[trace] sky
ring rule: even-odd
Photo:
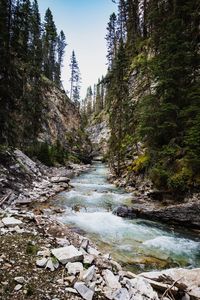
[[[74,50],[79,66],[81,74],[81,98],[85,98],[87,87],[96,83],[99,77],[106,74],[107,67],[106,64],[106,42],[105,38],[106,34],[106,29],[110,14],[116,11],[116,5],[110,0],[38,0],[38,2],[42,18],[43,19],[45,12],[48,7],[51,9],[58,32],[62,29],[66,36],[67,45],[62,72],[62,79],[64,87],[66,91],[70,91],[70,69],[69,67],[72,50]]]

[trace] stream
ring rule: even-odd
[[[71,184],[73,187],[70,191],[60,193],[54,200],[54,204],[64,209],[64,213],[59,216],[59,220],[67,224],[78,232],[94,241],[102,252],[107,253],[111,253],[112,258],[120,262],[127,269],[137,272],[174,267],[195,267],[200,266],[200,240],[198,236],[189,231],[178,229],[174,230],[172,227],[161,224],[158,222],[153,222],[141,219],[124,219],[112,214],[112,210],[117,206],[121,204],[131,205],[132,194],[125,192],[122,188],[118,188],[111,184],[107,181],[108,169],[105,164],[95,161],[90,170],[71,180]]]

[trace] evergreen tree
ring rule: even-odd
[[[49,79],[53,81],[55,80],[56,66],[56,54],[57,36],[57,32],[52,13],[50,9],[48,8],[45,14],[44,28],[43,39],[43,63],[44,75]]]
[[[39,11],[38,4],[37,0],[34,0],[32,4],[31,11],[31,20],[30,33],[31,37],[30,46],[31,47],[30,54],[30,59],[32,63],[32,73],[33,79],[36,83],[42,72],[42,62],[43,58],[42,55],[42,51],[41,26],[41,19]]]
[[[61,86],[61,71],[63,60],[64,55],[65,51],[66,44],[66,40],[64,32],[63,33],[62,29],[58,37],[57,47],[58,57],[56,73],[55,80],[58,86]]]
[[[71,70],[71,76],[70,81],[71,85],[70,94],[70,99],[76,103],[77,104],[79,103],[80,97],[80,72],[77,60],[76,59],[75,53],[73,49],[72,53],[70,66]]]
[[[117,22],[117,18],[115,13],[113,13],[110,17],[109,22],[107,28],[107,33],[106,37],[108,53],[107,52],[108,68],[111,69],[113,62],[115,56],[117,51],[117,34],[116,30]]]

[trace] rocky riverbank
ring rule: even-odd
[[[177,269],[170,273],[164,272],[159,274],[145,273],[141,275],[136,275],[130,272],[123,271],[121,267],[117,262],[112,260],[111,255],[100,253],[90,241],[79,235],[73,232],[66,226],[60,223],[54,219],[45,215],[45,209],[39,211],[28,208],[18,208],[9,208],[0,211],[0,241],[1,245],[0,254],[0,269],[1,267],[0,280],[1,284],[0,291],[0,299],[52,299],[67,299],[76,300],[81,299],[90,300],[94,299],[133,300],[156,300],[160,299],[164,300],[177,299],[200,299],[199,279],[200,269],[189,270]]]
[[[115,209],[114,213],[122,217],[126,217],[133,218],[137,217],[150,219],[151,220],[159,221],[170,224],[177,224],[189,228],[200,229],[200,193],[195,193],[184,198],[178,198],[178,195],[172,195],[163,191],[155,190],[151,182],[143,178],[138,178],[136,183],[132,184],[130,178],[127,182],[127,178],[117,178],[110,174],[110,181],[116,185],[122,187],[129,192],[133,193],[132,203],[129,207],[125,206],[120,206]]]
[[[13,151],[7,150],[1,153],[0,162],[0,206],[4,205],[24,205],[32,203],[35,201],[40,203],[45,201],[61,191],[66,190],[70,188],[70,177],[75,176],[88,169],[89,165],[74,164],[69,162],[67,166],[63,167],[48,167],[42,164],[38,161],[33,161],[20,150],[17,149]]]
[[[53,168],[46,167],[38,162],[34,162],[18,149],[13,152],[7,151],[1,159],[1,178],[0,183],[1,187],[0,232],[0,283],[0,299],[48,299],[55,300],[70,299],[74,300],[83,299],[88,300],[97,299],[130,300],[155,300],[160,299],[165,300],[178,299],[200,299],[199,279],[200,269],[186,270],[175,269],[173,274],[164,273],[154,279],[146,273],[142,275],[136,275],[123,269],[118,262],[114,261],[109,253],[100,253],[92,242],[72,230],[49,215],[49,210],[53,210],[55,214],[61,213],[61,209],[51,205],[47,210],[45,202],[59,191],[70,189],[70,177],[86,170],[90,166],[69,164],[67,167]],[[179,271],[184,273],[180,279],[175,276]]]

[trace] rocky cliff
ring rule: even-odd
[[[61,90],[54,86],[48,86],[44,88],[43,97],[43,105],[41,129],[37,139],[41,142],[46,142],[49,144],[55,144],[58,140],[64,148],[69,145],[67,139],[70,134],[75,135],[80,128],[81,124],[80,120],[81,120],[78,107],[69,99],[65,92]]]
[[[108,151],[108,143],[110,136],[110,130],[109,126],[108,117],[104,111],[102,111],[101,114],[91,120],[90,119],[89,125],[86,130],[90,138],[91,143],[92,143],[93,152],[94,156],[95,154],[99,154],[106,155],[106,154]]]

